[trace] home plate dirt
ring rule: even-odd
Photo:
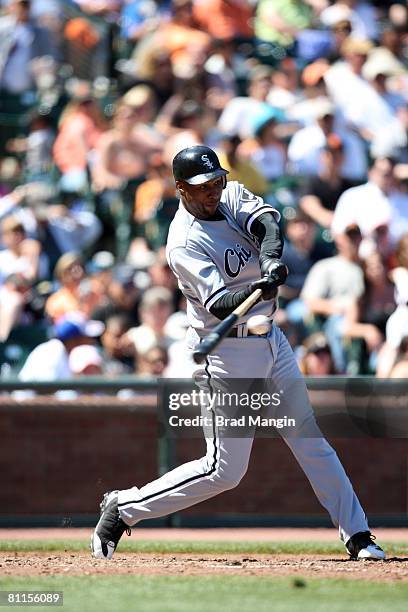
[[[365,561],[355,562],[342,555],[252,555],[232,554],[210,555],[196,554],[141,554],[135,553],[117,554],[111,562],[92,559],[87,553],[48,553],[16,552],[14,553],[0,553],[0,573],[4,576],[46,576],[65,575],[69,576],[98,575],[216,575],[252,575],[269,577],[286,576],[294,576],[344,578],[391,582],[398,581],[408,581],[408,558],[392,558],[381,562]]]

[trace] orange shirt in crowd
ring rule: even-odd
[[[88,154],[96,145],[102,132],[95,124],[90,117],[83,113],[79,112],[75,112],[64,120],[61,126],[53,148],[53,155],[55,163],[61,172],[65,173],[71,170],[78,169],[84,170],[87,166]]]
[[[157,38],[169,53],[173,64],[179,62],[184,61],[188,64],[192,57],[201,52],[206,52],[211,43],[211,37],[206,33],[198,29],[179,24],[172,22],[168,22],[156,32]]]
[[[247,37],[249,38],[253,36],[252,16],[252,9],[249,5],[249,3],[242,0],[238,2],[230,0],[200,0],[194,4],[193,14],[195,19],[202,29],[208,32],[212,37],[220,39],[231,39],[237,36]]]

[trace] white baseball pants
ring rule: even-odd
[[[338,527],[341,540],[345,543],[355,533],[369,530],[366,517],[352,486],[334,450],[323,437],[316,423],[309,400],[306,386],[298,367],[292,350],[285,336],[274,324],[268,337],[226,338],[208,359],[206,367],[197,372],[199,377],[212,379],[243,378],[272,379],[275,388],[290,389],[283,405],[285,415],[296,419],[297,435],[283,438],[307,477],[319,501],[328,512],[334,525]],[[215,426],[210,436],[206,437],[207,451],[204,457],[184,464],[140,488],[134,487],[118,492],[119,515],[127,525],[132,526],[143,519],[161,517],[196,504],[238,485],[247,470],[253,441],[251,436],[241,438],[220,436]],[[288,386],[289,380],[297,382]]]

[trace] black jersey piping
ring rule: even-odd
[[[226,290],[226,287],[224,286],[215,291],[214,293],[210,295],[204,303],[204,307],[206,307],[209,302],[217,295],[221,292]]]
[[[143,503],[163,494],[168,493],[180,487],[195,481],[209,476],[214,473],[217,467],[218,460],[217,457],[217,438],[216,433],[215,418],[213,418],[213,439],[214,451],[212,465],[208,471],[198,475],[190,477],[179,483],[167,488],[149,495],[141,499],[118,503],[118,508],[130,505]],[[214,390],[211,387],[211,375],[209,371],[209,362],[207,357],[206,362],[205,371],[208,377],[208,380],[211,392]],[[212,407],[211,412],[213,413],[213,417],[215,417],[215,413]]]
[[[246,220],[244,226],[244,230],[248,233],[250,233],[247,228],[250,221],[254,217],[255,213],[258,217],[260,212],[264,213],[265,212],[269,212],[273,214],[274,210],[271,206],[269,206],[265,205],[261,207],[252,212]]]

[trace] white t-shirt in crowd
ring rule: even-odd
[[[363,236],[367,236],[377,227],[385,224],[389,226],[391,237],[395,243],[402,235],[408,231],[408,196],[395,191],[387,195],[375,184],[370,181],[365,184],[348,189],[340,196],[335,210],[331,228],[333,233],[342,233],[349,225],[358,224]]]
[[[58,339],[54,338],[37,346],[29,355],[24,365],[19,374],[19,378],[23,381],[50,381],[66,379],[72,376],[69,366],[67,350],[62,342]]]
[[[289,144],[288,153],[288,157],[291,171],[297,174],[310,176],[319,174],[320,164],[321,164],[320,155],[322,150],[326,144],[326,137],[323,131],[317,123],[315,123],[300,130],[294,134]],[[357,181],[365,177],[367,172],[367,158],[365,148],[361,139],[349,130],[341,129],[334,129],[335,133],[340,137],[343,142],[344,148],[344,159],[341,171],[341,175],[346,178]]]

